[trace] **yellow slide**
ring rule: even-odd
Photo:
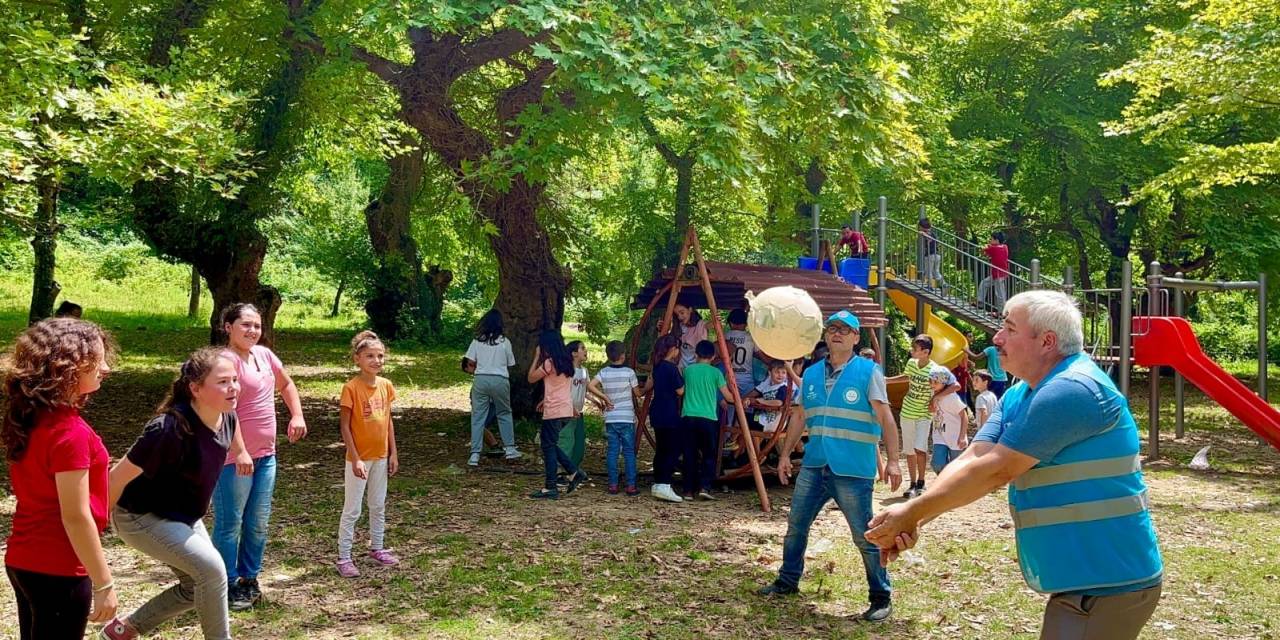
[[[965,358],[965,351],[968,347],[968,341],[960,331],[932,312],[930,306],[925,304],[925,326],[923,331],[933,339],[934,347],[930,359],[950,369],[956,368]],[[917,300],[905,292],[895,289],[889,289],[888,296],[901,312],[914,322]],[[887,380],[890,399],[893,406],[900,406],[902,396],[906,393],[908,384],[904,376],[896,376]],[[874,268],[870,273],[871,286],[877,284]],[[894,276],[890,269],[886,275],[891,280]]]

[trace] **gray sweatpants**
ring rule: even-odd
[[[483,452],[483,431],[491,410],[495,414],[504,447],[509,451],[515,447],[513,416],[510,399],[510,380],[504,376],[482,374],[474,377],[471,393],[471,454],[477,454]]]
[[[196,609],[205,640],[230,640],[226,569],[221,557],[211,541],[203,522],[198,521],[191,525],[150,514],[135,514],[116,507],[112,519],[118,536],[130,546],[169,566],[180,582],[153,597],[128,617],[127,623],[144,636],[170,619],[192,609]]]

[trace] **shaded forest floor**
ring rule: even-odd
[[[402,470],[390,483],[388,542],[404,560],[392,569],[358,561],[363,576],[345,581],[334,570],[336,525],[342,502],[342,447],[336,415],[338,388],[349,376],[346,333],[284,330],[277,350],[302,390],[310,437],[296,445],[281,441],[275,504],[262,582],[267,601],[256,610],[232,615],[237,638],[720,638],[1035,637],[1044,598],[1027,589],[1019,573],[1003,490],[931,524],[918,550],[892,568],[896,613],[888,623],[871,626],[856,621],[867,596],[859,557],[839,511],[825,510],[812,530],[810,560],[799,598],[763,600],[752,591],[772,579],[778,565],[791,490],[771,485],[774,512],[762,514],[750,485],[735,487],[715,501],[670,506],[650,499],[643,475],[643,498],[606,495],[599,418],[590,416],[586,467],[596,479],[579,492],[551,504],[524,497],[541,484],[532,424],[518,429],[525,460],[513,465],[487,458],[479,470],[467,469],[468,387],[453,350],[394,349],[386,374],[400,390],[396,410]],[[1272,638],[1280,636],[1280,535],[1280,456],[1195,390],[1189,392],[1188,437],[1174,441],[1166,401],[1164,458],[1146,467],[1167,569],[1164,600],[1145,632],[1145,638]],[[206,338],[202,330],[116,319],[125,358],[85,413],[116,457],[123,454],[161,396],[183,355]],[[167,569],[107,536],[108,553],[120,587],[122,611],[128,612],[171,581]],[[17,637],[13,597],[7,582],[0,586],[0,637]],[[159,638],[198,638],[195,616],[185,616],[154,635]],[[1215,472],[1192,472],[1184,465],[1199,447],[1212,444]],[[1144,424],[1146,398],[1140,390],[1131,401]],[[7,312],[0,321],[8,337],[20,323]],[[11,514],[15,503],[6,486],[0,512]],[[878,505],[896,501],[883,486],[875,493]],[[7,534],[9,517],[0,518],[0,533]],[[641,451],[643,474],[651,449]]]

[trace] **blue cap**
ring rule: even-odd
[[[843,309],[829,316],[826,321],[828,325],[836,321],[842,322],[854,330],[860,329],[860,322],[856,315],[845,309]]]

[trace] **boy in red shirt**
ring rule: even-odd
[[[991,235],[988,245],[982,249],[993,266],[990,274],[981,281],[978,290],[978,300],[980,305],[986,305],[988,293],[994,293],[995,301],[995,315],[999,316],[1003,311],[1004,304],[1007,299],[1007,285],[1009,274],[1009,249],[1005,242],[1005,234],[1000,231],[995,231]]]

